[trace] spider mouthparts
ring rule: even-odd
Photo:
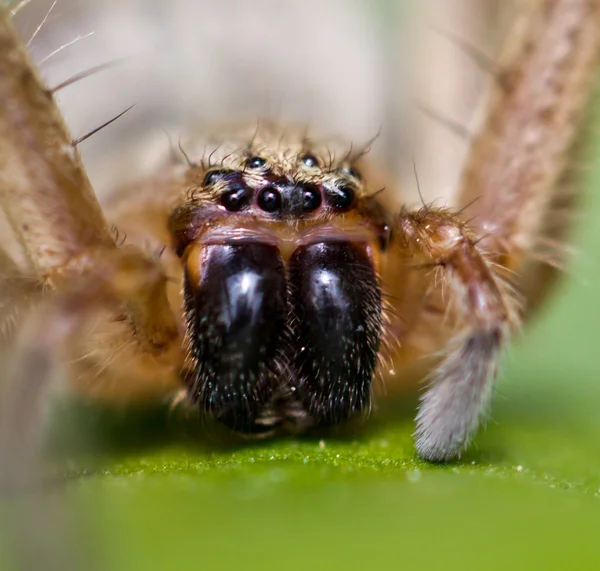
[[[287,306],[287,291],[282,259],[275,247],[260,243],[235,243],[233,244],[209,245],[193,249],[189,256],[199,256],[195,263],[201,270],[197,275],[186,273],[184,288],[184,299],[190,346],[196,365],[192,373],[188,375],[188,389],[193,400],[199,402],[204,410],[211,413],[234,430],[251,433],[259,412],[272,395],[275,384],[275,373],[284,335]]]
[[[364,246],[348,242],[319,242],[298,248],[290,260],[290,276],[293,311],[297,325],[295,335],[299,347],[305,349],[296,354],[294,365],[298,377],[297,386],[298,397],[318,424],[334,424],[345,420],[366,407],[370,398],[371,381],[375,370],[381,334],[381,295],[374,269]]]
[[[299,246],[285,265],[276,246],[259,242],[236,242],[216,244],[199,244],[189,249],[186,265],[184,295],[189,347],[194,366],[186,375],[189,396],[206,412],[236,431],[261,435],[282,425],[288,410],[300,407],[317,424],[332,424],[345,420],[368,406],[381,334],[381,295],[376,275],[365,244],[333,240]]]

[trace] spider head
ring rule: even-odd
[[[224,142],[200,165],[191,167],[187,174],[185,195],[171,217],[171,231],[176,250],[184,266],[184,299],[190,359],[186,379],[192,400],[232,428],[245,432],[270,432],[286,421],[333,424],[367,408],[382,329],[378,257],[385,229],[383,210],[378,210],[351,154],[316,144],[309,146],[304,138],[280,135],[276,137],[253,136],[252,142]]]
[[[240,239],[261,234],[265,240],[277,244],[286,258],[310,232],[370,241],[375,235],[382,245],[386,238],[386,214],[374,198],[380,189],[372,188],[361,174],[364,151],[354,151],[347,143],[309,140],[299,131],[284,130],[278,125],[268,124],[259,130],[229,134],[224,138],[206,144],[201,160],[191,165],[185,176],[181,201],[173,213],[170,224],[175,250],[181,256],[188,245],[202,235],[207,239],[212,234],[220,236],[229,231]]]
[[[205,214],[209,211],[214,215],[222,218],[234,216],[245,223],[271,224],[279,222],[308,222],[334,218],[360,208],[361,197],[367,192],[357,166],[358,157],[342,147],[335,149],[317,142],[310,142],[293,132],[274,134],[271,130],[256,132],[250,141],[242,139],[217,143],[213,151],[205,156],[199,164],[188,171],[186,178],[186,194],[183,206],[188,208],[201,207]]]

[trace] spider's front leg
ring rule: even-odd
[[[54,101],[52,92],[44,85],[11,23],[5,10],[0,8],[0,199],[8,220],[23,246],[32,265],[44,282],[52,282],[54,275],[84,250],[114,247],[114,241],[81,163],[78,151],[73,145],[62,116]]]
[[[500,273],[497,265],[491,257],[480,249],[477,234],[455,215],[446,211],[424,208],[416,212],[401,214],[397,221],[398,241],[413,261],[423,259],[425,266],[434,267],[439,283],[443,284],[444,294],[456,331],[444,350],[445,354],[435,369],[433,383],[423,397],[417,418],[416,443],[419,454],[425,459],[432,461],[442,461],[456,457],[475,431],[492,395],[500,354],[519,325],[519,304],[517,295]]]
[[[163,393],[178,386],[177,374],[180,363],[179,331],[165,293],[165,278],[157,261],[130,247],[118,247],[103,215],[82,165],[79,155],[50,91],[42,82],[4,9],[0,9],[0,200],[6,216],[30,263],[28,270],[48,294],[47,300],[33,311],[21,331],[12,355],[12,372],[3,378],[2,416],[11,426],[3,434],[19,434],[18,425],[22,420],[36,416],[34,403],[39,401],[61,360],[83,355],[87,361],[87,393],[96,396],[107,379],[113,380],[107,391],[130,396],[152,392],[152,382]],[[100,339],[87,343],[85,335],[77,335],[88,322],[91,313],[100,318],[95,325],[105,332]],[[77,382],[82,375],[71,375]],[[17,269],[9,260],[6,266]]]
[[[561,183],[576,133],[581,123],[592,86],[600,49],[600,2],[596,0],[542,0],[530,3],[517,22],[500,65],[488,114],[471,150],[458,193],[463,210],[456,214],[425,208],[417,213],[400,215],[397,222],[397,230],[404,247],[425,257],[438,268],[441,283],[458,326],[432,379],[432,384],[423,398],[417,420],[417,449],[426,460],[443,461],[456,457],[472,435],[491,398],[499,354],[519,325],[521,313],[525,314],[543,279],[535,275],[536,288],[531,287],[530,267],[540,256],[536,249],[546,237],[547,218],[552,215],[553,202],[564,187]],[[472,221],[470,227],[460,220],[464,209]],[[510,273],[510,285],[505,278]]]
[[[5,10],[0,8],[0,201],[10,224],[20,242],[37,277],[42,284],[56,290],[69,289],[79,276],[97,276],[99,284],[110,283],[111,279],[104,280],[96,274],[99,267],[121,267],[118,279],[127,279],[126,261],[132,257],[132,251],[119,248],[107,223],[82,165],[79,153],[68,131],[51,91],[42,82]],[[133,256],[151,268],[147,286],[127,299],[127,313],[138,344],[148,352],[157,353],[178,339],[178,332],[166,298],[151,275],[157,265],[140,253]]]

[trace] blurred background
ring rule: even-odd
[[[100,137],[92,137],[82,149],[86,164],[100,193],[114,185],[114,178],[139,176],[140,164],[152,169],[152,160],[140,158],[140,145],[154,134],[153,149],[168,146],[164,129],[176,136],[191,129],[204,130],[220,123],[269,117],[302,124],[324,135],[342,136],[358,145],[382,131],[372,153],[393,176],[402,177],[408,161],[407,193],[415,186],[411,160],[417,160],[425,191],[432,196],[443,198],[455,181],[468,142],[430,114],[442,116],[470,130],[487,77],[472,56],[458,46],[461,40],[492,58],[514,15],[514,6],[495,0],[429,0],[417,3],[406,0],[309,0],[281,2],[277,0],[215,1],[109,0],[99,3],[77,0],[30,0],[14,18],[50,86],[81,71],[108,62],[120,62],[59,92],[58,99],[75,135],[86,132],[135,103],[136,107]]]
[[[598,569],[600,560],[597,532],[600,521],[600,360],[598,356],[600,264],[597,247],[600,242],[600,148],[593,137],[581,166],[584,205],[575,230],[572,268],[507,359],[491,421],[462,462],[448,466],[426,466],[415,457],[412,441],[414,398],[406,397],[382,403],[380,414],[348,433],[229,445],[210,435],[198,438],[197,427],[179,426],[162,414],[110,414],[88,409],[61,412],[55,474],[46,490],[16,507],[7,505],[1,528],[0,569],[326,569],[422,568],[427,569]],[[522,3],[496,0],[288,0],[106,0],[31,0],[14,18],[50,86],[83,70],[118,58],[124,61],[60,91],[58,100],[76,138],[136,103],[134,110],[81,145],[84,161],[102,199],[118,183],[143,175],[170,149],[165,129],[172,138],[224,122],[273,116],[360,143],[382,130],[371,155],[398,183],[406,203],[418,201],[412,167],[414,159],[425,199],[451,203],[453,189],[485,96],[486,74],[458,44],[464,42],[492,60]]]

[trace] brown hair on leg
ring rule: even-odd
[[[596,0],[537,0],[528,4],[515,25],[499,63],[500,75],[495,79],[493,97],[481,130],[474,142],[459,187],[459,207],[473,202],[466,212],[485,236],[481,240],[490,249],[508,255],[511,267],[518,270],[530,259],[537,237],[542,230],[557,184],[565,169],[576,132],[580,126],[591,91],[600,52],[600,2]]]
[[[7,9],[0,7],[0,202],[14,231],[19,238],[41,279],[50,280],[54,271],[85,250],[96,248],[115,248],[114,241],[63,119],[50,91],[45,87],[16,31],[9,20]]]

